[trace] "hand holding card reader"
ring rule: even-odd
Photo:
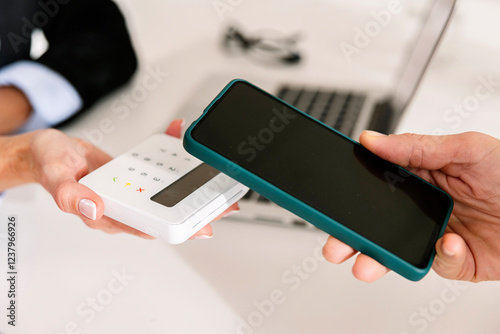
[[[176,244],[183,242],[222,213],[247,193],[248,188],[190,155],[183,149],[181,140],[164,134],[156,134],[132,149],[116,158],[84,177],[79,181],[97,193],[102,198],[105,208],[104,215],[114,219],[152,236],[163,239],[169,243]]]

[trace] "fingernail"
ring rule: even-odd
[[[211,235],[200,235],[193,238],[195,239],[202,240],[209,239],[213,238],[213,234]]]
[[[387,135],[378,132],[369,130],[370,131],[366,131],[366,132],[369,136],[380,137],[384,137]]]
[[[455,251],[453,250],[451,250],[447,248],[443,245],[442,250],[445,255],[449,257],[453,257],[455,255]]]
[[[221,217],[224,218],[225,218],[237,213],[241,210],[239,209],[235,210],[233,210],[227,213],[223,216]]]
[[[79,210],[81,214],[88,218],[92,220],[96,220],[97,210],[96,205],[92,200],[86,199],[82,199],[79,203]]]
[[[184,119],[182,119],[180,125],[181,128],[183,128],[186,123],[186,120]]]

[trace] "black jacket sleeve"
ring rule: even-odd
[[[49,49],[38,61],[63,75],[75,88],[83,100],[83,109],[90,107],[96,100],[126,82],[136,70],[137,61],[123,17],[116,5],[111,0],[69,0],[64,4],[60,4],[57,12],[43,29],[49,44]]]

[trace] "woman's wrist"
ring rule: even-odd
[[[21,127],[30,117],[32,110],[30,102],[24,92],[13,86],[0,86],[0,128],[0,134],[5,134],[10,133]]]
[[[0,164],[0,191],[12,187],[27,183],[37,182],[38,179],[33,155],[31,149],[31,141],[38,131],[18,135],[0,137],[0,150],[2,153],[2,158]]]

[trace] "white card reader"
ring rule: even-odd
[[[185,151],[180,139],[164,134],[157,134],[149,138],[137,146],[82,178],[79,182],[95,191],[104,201],[105,215],[152,236],[163,239],[172,244],[182,243],[244,196],[248,188],[224,174],[195,158]]]

